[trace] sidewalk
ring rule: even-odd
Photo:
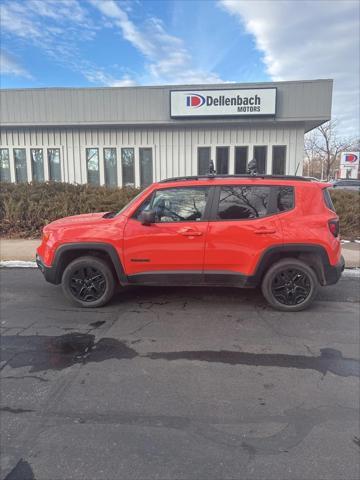
[[[40,239],[36,240],[16,239],[0,239],[0,260],[3,261],[15,260],[26,261],[35,261],[35,252],[40,243]],[[346,243],[342,245],[342,252],[345,259],[346,268],[360,268],[360,243]]]
[[[40,244],[40,239],[33,240],[23,239],[4,239],[0,238],[0,260],[3,261],[13,260],[28,261],[35,261],[35,257],[36,249]]]

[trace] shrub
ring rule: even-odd
[[[348,190],[340,190],[330,189],[329,191],[337,213],[340,219],[340,230],[342,238],[352,240],[360,238],[360,192]]]
[[[58,218],[76,214],[106,211],[118,211],[124,206],[140,191],[130,187],[118,188],[97,187],[88,185],[75,185],[63,183],[50,183],[25,183],[19,184],[5,183],[1,184],[0,199],[0,232],[2,236],[26,238],[34,238],[39,237],[43,226]],[[330,190],[335,207],[340,219],[342,237],[349,239],[360,238],[360,193],[355,191],[337,190]]]
[[[34,238],[39,237],[43,226],[58,218],[84,213],[118,211],[130,201],[140,190],[126,187],[122,188],[112,188],[49,182],[50,183],[24,183],[18,184],[2,183],[0,194],[0,232],[2,236],[26,238]]]

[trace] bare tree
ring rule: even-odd
[[[337,131],[337,121],[331,121],[320,126],[308,134],[305,139],[305,162],[309,176],[319,176],[323,179],[327,180],[333,175],[336,168],[339,164],[340,153],[346,151],[351,150],[359,144],[359,139],[340,137]]]

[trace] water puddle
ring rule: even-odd
[[[160,360],[175,361],[179,360],[198,361],[231,365],[243,365],[269,367],[292,368],[304,370],[313,370],[325,374],[329,372],[342,377],[355,376],[360,376],[360,363],[359,359],[343,357],[340,351],[330,348],[321,348],[319,356],[314,356],[268,353],[254,353],[224,350],[210,350],[166,352],[151,352],[147,354],[140,354],[123,341],[105,337],[95,342],[95,335],[87,333],[70,333],[60,336],[3,336],[1,344],[1,360],[5,362],[2,368],[8,365],[13,368],[30,367],[30,372],[50,370],[61,370],[78,363],[100,362],[110,359],[132,359],[139,356],[153,360]]]
[[[22,459],[20,459],[13,469],[7,475],[4,480],[36,480],[34,474],[33,470],[28,462]]]
[[[337,350],[329,348],[324,348],[320,350],[320,356],[311,356],[284,354],[264,354],[222,350],[218,351],[189,351],[152,353],[147,356],[152,359],[164,359],[169,361],[180,360],[192,360],[208,362],[221,363],[232,365],[242,365],[276,367],[314,370],[324,374],[328,372],[344,377],[351,376],[360,376],[360,361],[356,359],[343,357],[341,352]]]
[[[43,336],[39,335],[29,336],[3,336],[1,344],[1,361],[5,362],[2,369],[7,365],[13,368],[30,367],[30,372],[34,372],[50,370],[61,370],[78,363],[93,362],[101,362],[108,359],[129,359],[139,356],[137,352],[129,347],[125,343],[112,338],[103,338],[95,343],[95,335],[84,333],[70,333],[60,336]]]

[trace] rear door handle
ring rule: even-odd
[[[272,234],[276,233],[276,230],[273,228],[267,228],[263,227],[265,228],[260,228],[254,232],[258,235],[265,234]]]
[[[185,236],[201,236],[203,233],[201,231],[190,229],[192,228],[186,228],[186,227],[177,231],[177,233],[182,235]]]

